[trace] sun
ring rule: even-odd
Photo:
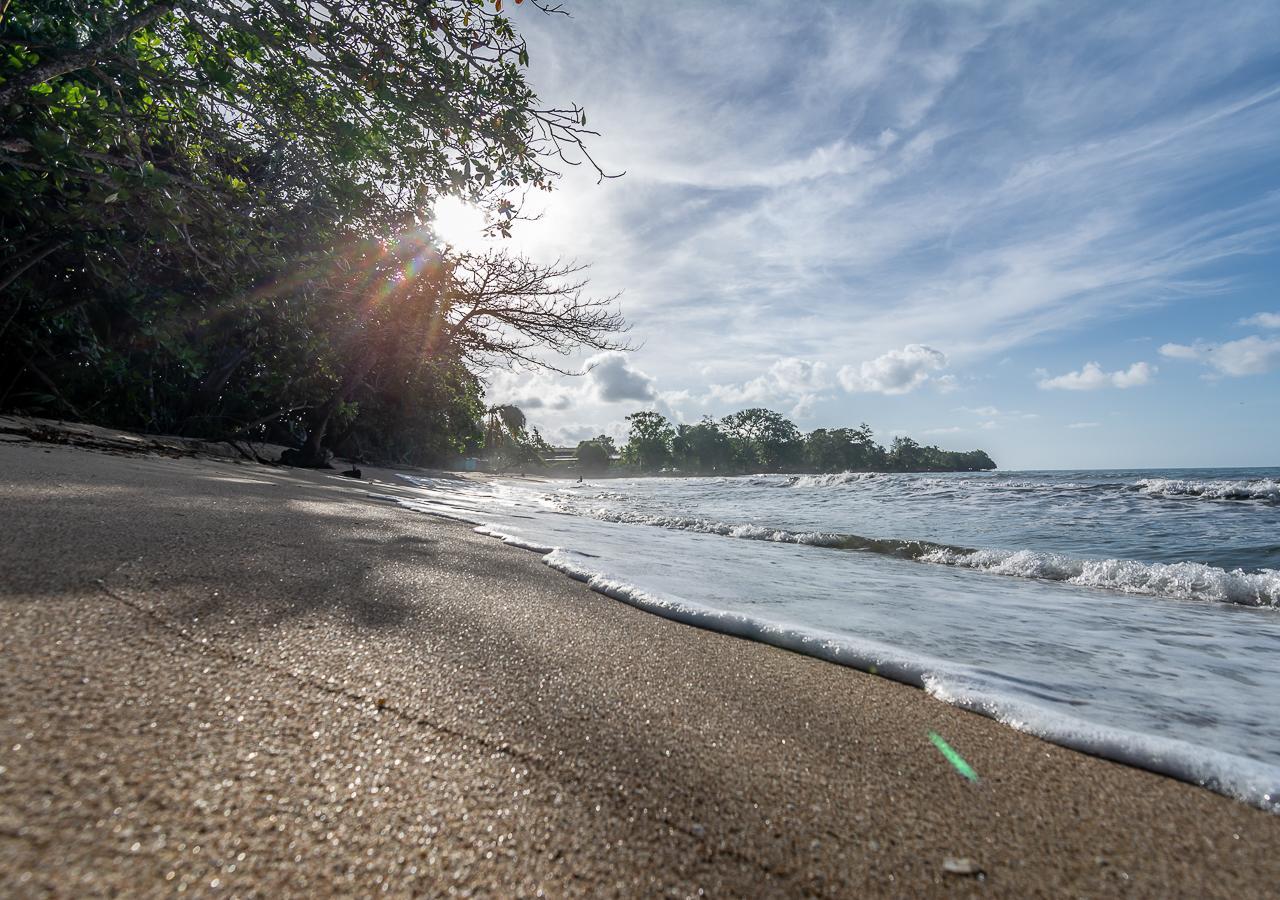
[[[480,250],[492,242],[485,234],[487,222],[484,211],[473,204],[452,196],[445,196],[434,204],[432,229],[440,241],[460,250]]]

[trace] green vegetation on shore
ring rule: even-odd
[[[775,411],[752,407],[724,417],[718,422],[708,416],[696,424],[674,424],[655,411],[641,411],[626,417],[630,425],[629,438],[617,462],[630,471],[644,473],[671,471],[687,474],[731,474],[749,472],[940,471],[982,471],[996,468],[996,464],[984,450],[948,451],[921,445],[909,437],[896,436],[888,449],[875,442],[870,427],[818,429],[804,435],[793,423]],[[603,472],[614,453],[612,441],[604,436],[577,445],[578,468],[585,473]]]
[[[478,372],[495,363],[537,366],[578,349],[615,349],[624,324],[610,299],[590,299],[576,264],[541,265],[506,253],[466,254],[441,244],[431,229],[431,208],[440,197],[458,196],[486,210],[493,233],[508,234],[524,192],[552,189],[560,162],[595,164],[581,142],[589,133],[582,109],[541,102],[526,82],[527,48],[497,1],[431,0],[410,4],[243,2],[232,0],[41,0],[0,6],[0,408],[150,432],[209,437],[254,437],[294,445],[297,465],[322,464],[333,450],[405,462],[430,463],[480,446],[484,409]]]

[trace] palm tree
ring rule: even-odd
[[[511,442],[519,444],[523,439],[527,419],[522,410],[510,403],[492,406],[488,411],[488,420],[485,432],[485,448],[491,453],[497,452]]]

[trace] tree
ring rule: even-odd
[[[776,412],[762,408],[752,408],[737,412],[723,418],[722,425],[727,434],[733,439],[743,463],[749,466],[757,466],[766,471],[777,471],[780,467],[797,462],[803,449],[801,434],[794,424]]]
[[[610,451],[597,439],[580,441],[575,452],[579,469],[585,473],[599,473],[604,471],[608,468],[610,461]]]
[[[611,459],[618,454],[615,442],[611,436],[605,434],[601,434],[592,439],[593,442],[600,445],[606,452]]]
[[[536,361],[543,346],[564,353],[621,324],[573,292],[573,267],[536,268],[520,260],[434,259],[429,207],[440,195],[456,194],[485,205],[502,234],[518,212],[513,193],[553,186],[556,164],[594,163],[582,144],[586,117],[579,108],[542,104],[523,78],[528,51],[499,7],[466,0],[417,0],[407,3],[198,0],[38,0],[0,6],[0,109],[0,290],[7,301],[0,315],[0,406],[48,409],[127,427],[221,434],[309,425],[301,459],[318,458],[333,428],[347,435],[357,414],[409,384],[466,387],[447,371],[483,358]],[[507,341],[506,316],[522,320],[514,342]],[[429,354],[415,340],[431,336]]]
[[[877,469],[883,467],[885,454],[884,449],[874,442],[870,428],[865,423],[857,428],[818,429],[808,435],[805,442],[804,457],[808,465],[820,472],[834,472]]]
[[[732,471],[735,467],[735,453],[733,443],[711,417],[705,417],[701,422],[693,425],[683,424],[678,426],[672,442],[673,457],[677,466],[683,470],[705,473],[723,473]]]
[[[894,437],[890,450],[888,460],[891,467],[898,471],[914,471],[923,468],[927,461],[927,455],[925,449],[912,439],[904,436]]]
[[[446,355],[477,368],[506,364],[557,369],[546,357],[546,351],[565,355],[581,347],[599,350],[621,350],[626,346],[612,337],[626,328],[611,299],[584,298],[580,266],[557,263],[542,266],[527,259],[494,252],[448,258],[419,238],[409,236],[390,249],[369,248],[359,264],[334,273],[326,287],[334,317],[329,330],[342,336],[345,364],[329,396],[311,412],[305,441],[294,462],[300,465],[325,465],[324,442],[334,413],[353,397],[370,371],[384,361],[408,353],[410,366],[414,360]]]
[[[670,462],[672,442],[675,432],[670,422],[662,415],[654,411],[640,411],[627,416],[626,420],[630,425],[628,445],[623,449],[623,460],[636,466],[643,471],[656,471]]]

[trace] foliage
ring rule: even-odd
[[[528,50],[498,5],[468,0],[417,0],[407,3],[198,0],[40,0],[0,5],[0,407],[147,430],[212,435],[247,434],[299,441],[313,457],[324,443],[417,459],[446,455],[478,439],[479,387],[467,370],[512,360],[539,366],[544,351],[619,347],[609,336],[623,328],[609,301],[583,298],[579,266],[542,266],[501,254],[442,256],[430,231],[430,205],[453,193],[486,206],[495,232],[508,232],[522,190],[551,188],[556,174],[550,163],[588,161],[582,110],[545,106],[523,79]]]
[[[600,473],[606,471],[610,463],[610,451],[598,440],[583,440],[576,447],[576,457],[579,470],[585,473]]]
[[[804,458],[807,465],[817,471],[827,472],[885,468],[887,461],[883,448],[876,444],[870,428],[865,423],[857,428],[816,429],[805,438]]]
[[[677,432],[673,440],[673,453],[676,465],[683,471],[714,473],[732,472],[736,469],[736,455],[733,443],[712,418],[706,416],[701,422],[693,425],[682,424],[677,427]]]
[[[643,471],[656,471],[671,462],[681,473],[713,474],[791,471],[824,472],[863,471],[975,471],[995,469],[997,464],[981,449],[967,452],[945,451],[933,446],[922,446],[908,437],[896,437],[889,451],[875,442],[870,428],[865,423],[856,428],[817,429],[805,436],[788,419],[771,410],[754,408],[727,415],[719,423],[708,416],[695,425],[682,424],[674,428],[656,412],[639,412],[627,418],[632,423],[631,441],[623,451],[623,460]]]
[[[762,408],[751,408],[731,414],[722,420],[722,426],[733,442],[739,462],[749,468],[758,468],[764,471],[776,471],[785,467],[793,467],[800,459],[803,449],[803,442],[801,434],[794,424],[776,412]]]
[[[646,471],[655,471],[667,465],[671,461],[672,443],[676,431],[665,417],[655,411],[640,411],[625,417],[630,426],[628,443],[622,453],[623,461]]]

